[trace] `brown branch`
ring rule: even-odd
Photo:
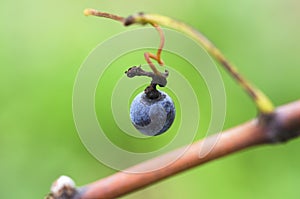
[[[178,159],[173,163],[161,169],[145,173],[135,174],[131,173],[119,172],[103,179],[76,189],[78,194],[69,199],[73,199],[77,198],[86,199],[113,198],[124,195],[142,188],[186,170],[213,160],[250,147],[265,144],[284,142],[300,135],[300,101],[297,101],[277,108],[274,114],[250,121],[221,133],[215,146],[207,155],[200,159],[199,155],[201,146],[205,141],[212,139],[219,135],[214,135],[206,138],[191,145],[187,151]],[[161,156],[132,167],[131,170],[140,170],[149,167],[153,167],[163,160],[171,158],[178,154],[177,152],[182,149],[178,149]]]

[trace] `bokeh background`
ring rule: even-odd
[[[99,1],[45,1],[27,0],[15,1],[1,0],[0,5],[0,46],[1,61],[0,84],[0,198],[43,198],[49,191],[50,184],[60,175],[65,174],[75,179],[78,185],[83,185],[117,172],[100,163],[90,155],[81,142],[75,128],[72,112],[72,94],[75,78],[81,64],[93,48],[113,35],[127,30],[118,23],[109,20],[83,16],[83,9],[89,7],[95,8],[125,16],[140,11],[163,14],[184,21],[200,30],[211,39],[238,68],[244,75],[270,96],[276,105],[282,104],[299,99],[300,49],[300,2],[295,0],[263,0],[241,1],[234,0],[220,1],[215,0],[157,1],[134,0],[128,1],[103,0]],[[300,140],[296,139],[285,144],[253,148],[215,161],[165,180],[150,187],[124,197],[129,199],[140,198],[228,198],[232,199],[245,198],[299,198],[300,166],[299,154]],[[227,74],[220,70],[223,76],[227,95],[227,114],[224,129],[237,125],[256,116],[256,110],[251,100]]]

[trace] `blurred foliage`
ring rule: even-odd
[[[293,0],[263,0],[243,1],[191,0],[174,2],[170,0],[158,1],[133,0],[129,1],[32,1],[14,1],[2,0],[0,4],[1,9],[0,16],[0,47],[1,61],[0,86],[1,90],[0,107],[0,177],[0,198],[41,198],[48,192],[51,182],[62,174],[71,175],[80,186],[116,172],[103,165],[91,156],[82,144],[76,132],[72,114],[72,92],[76,74],[81,64],[95,46],[113,35],[126,29],[114,21],[85,16],[81,13],[84,8],[90,7],[126,16],[139,11],[164,14],[186,22],[205,33],[238,67],[243,74],[271,97],[276,105],[299,99],[300,86],[298,77],[300,73],[299,45],[300,25],[300,2]],[[216,161],[176,176],[143,190],[129,195],[123,198],[234,198],[298,198],[300,193],[298,187],[300,180],[300,161],[297,157],[300,149],[300,140],[295,140],[281,146],[267,146],[245,151]],[[226,73],[221,71],[225,82],[227,97],[227,115],[224,129],[239,124],[256,116],[256,111],[252,102]]]

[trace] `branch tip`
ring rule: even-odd
[[[120,16],[104,12],[99,11],[94,9],[86,9],[84,10],[84,14],[85,16],[89,16],[91,15],[101,17],[108,18],[113,20],[118,21],[122,23],[124,23],[125,18]]]
[[[94,9],[85,9],[83,13],[84,13],[85,16],[88,16],[93,15],[94,11]]]
[[[62,175],[64,176],[61,176],[55,181],[53,183],[50,190],[51,192],[44,198],[47,199],[73,199],[78,198],[79,193],[76,187],[75,183],[70,177],[66,176]]]

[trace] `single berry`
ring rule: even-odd
[[[131,105],[130,110],[130,117],[132,122],[136,129],[138,129],[142,133],[149,136],[154,136],[159,135],[163,133],[169,129],[173,122],[175,117],[175,107],[173,102],[171,98],[165,93],[161,91],[157,91],[161,94],[156,99],[151,99],[143,92],[137,95],[134,99]]]

